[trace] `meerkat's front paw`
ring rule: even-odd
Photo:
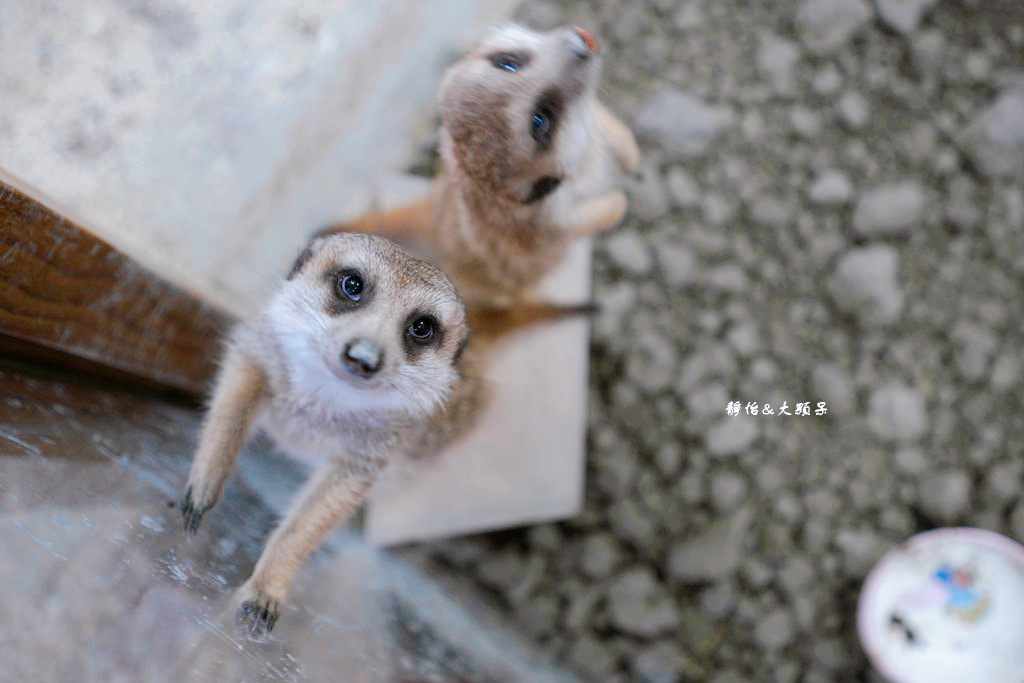
[[[268,592],[255,586],[251,579],[240,591],[242,596],[247,596],[241,603],[238,609],[237,618],[242,627],[251,635],[259,637],[267,635],[273,628],[280,614],[284,600],[283,596],[275,597]]]
[[[190,483],[185,492],[181,505],[184,524],[184,530],[186,534],[195,535],[204,514],[215,505],[218,496],[217,492],[210,487],[194,485]]]

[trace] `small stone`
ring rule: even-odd
[[[852,198],[854,190],[853,185],[845,174],[838,170],[828,169],[820,174],[808,189],[808,197],[813,204],[830,207],[846,205]]]
[[[744,563],[741,569],[741,575],[745,583],[751,588],[755,590],[761,590],[769,585],[773,577],[773,572],[765,563],[755,558],[751,558]]]
[[[854,230],[864,236],[892,235],[905,233],[921,219],[925,206],[926,197],[923,188],[915,182],[906,181],[895,184],[878,186],[864,193],[858,201],[854,211],[853,222]]]
[[[727,198],[720,194],[716,193],[708,193],[703,198],[701,204],[702,216],[707,224],[715,226],[719,226],[723,225],[732,219],[736,212],[736,208]]]
[[[668,442],[661,445],[655,453],[655,464],[663,476],[667,477],[671,477],[677,474],[682,462],[682,448],[677,442]]]
[[[893,382],[878,389],[870,396],[867,421],[871,430],[880,438],[884,440],[908,443],[918,440],[926,432],[927,422],[924,407],[924,401],[918,393],[903,383]]]
[[[609,615],[614,626],[624,632],[636,636],[651,637],[677,626],[678,617],[674,601],[656,581],[650,569],[645,567],[639,567],[626,571],[611,584],[608,594],[608,603]]]
[[[789,612],[780,608],[771,612],[760,620],[754,627],[754,641],[761,650],[770,651],[776,651],[785,647],[792,641],[795,634],[795,628],[792,616]]]
[[[931,466],[929,461],[921,450],[917,448],[903,448],[896,452],[895,457],[895,465],[898,470],[904,473],[914,476],[921,475]]]
[[[633,275],[645,275],[650,269],[653,262],[648,244],[642,235],[633,230],[618,230],[605,243],[605,247],[612,261],[620,268]]]
[[[735,264],[724,264],[714,268],[707,273],[706,281],[712,288],[734,293],[741,293],[747,290],[749,282],[748,278],[743,269],[739,266]]]
[[[911,49],[912,59],[915,69],[920,73],[926,75],[932,74],[939,70],[947,59],[947,51],[944,36],[937,30],[919,32],[913,39]]]
[[[698,271],[697,258],[692,249],[682,244],[663,244],[656,250],[657,258],[663,275],[667,284],[677,287],[689,284],[695,281]]]
[[[1010,89],[1000,94],[993,104],[975,116],[957,137],[957,143],[977,169],[990,178],[1024,176],[1024,86]]]
[[[740,506],[746,498],[748,487],[746,478],[737,473],[726,470],[724,471],[716,471],[711,477],[710,484],[711,504],[715,511],[722,513],[730,512]]]
[[[757,55],[757,66],[761,74],[769,80],[776,93],[783,94],[793,94],[796,89],[796,80],[794,74],[794,68],[800,57],[800,51],[796,44],[772,34],[761,36],[761,42]]]
[[[848,91],[839,100],[837,104],[837,112],[840,122],[848,128],[852,130],[859,130],[867,123],[869,116],[869,106],[867,101],[859,92],[853,91]]]
[[[742,558],[744,541],[754,514],[750,508],[743,508],[728,517],[715,521],[698,535],[675,545],[670,552],[668,563],[668,573],[675,580],[686,583],[721,580],[736,569]]]
[[[758,350],[760,337],[757,326],[752,322],[745,322],[735,326],[727,333],[727,339],[739,356],[745,358],[750,356]]]
[[[686,394],[696,389],[708,379],[716,377],[730,379],[736,369],[736,359],[730,350],[716,344],[708,344],[700,348],[689,356],[683,366],[680,379],[677,387],[680,394]],[[726,406],[722,406],[723,413]]]
[[[558,623],[559,608],[558,603],[552,596],[540,596],[522,605],[517,611],[517,620],[529,634],[536,638],[548,635],[554,631]]]
[[[969,321],[961,321],[954,326],[951,335],[956,350],[955,357],[957,368],[962,377],[970,381],[975,381],[984,377],[988,370],[988,364],[997,346],[997,340],[991,330]]]
[[[530,527],[528,534],[528,541],[532,549],[551,552],[556,551],[562,546],[562,535],[557,526],[553,524],[543,524]]]
[[[579,558],[581,571],[591,579],[602,579],[609,575],[621,561],[622,555],[621,549],[613,536],[607,533],[597,533],[587,537],[583,542]]]
[[[712,455],[723,456],[743,452],[754,443],[761,432],[755,418],[742,415],[740,416],[725,416],[709,430],[706,437],[706,443],[708,450]],[[725,412],[725,405],[721,409]]]
[[[886,26],[904,35],[910,35],[915,31],[921,19],[926,12],[937,0],[876,0],[876,5],[880,19]]]
[[[814,566],[807,558],[799,555],[788,558],[779,571],[778,580],[783,589],[792,597],[800,595],[814,581],[816,573]]]
[[[653,542],[656,528],[653,522],[646,516],[641,508],[633,499],[627,498],[613,505],[609,511],[609,519],[618,537],[640,548],[646,547]]]
[[[521,555],[513,551],[506,551],[487,557],[478,565],[478,573],[482,582],[486,585],[497,590],[507,593],[516,587],[522,578],[525,570],[525,563]]]
[[[626,374],[645,394],[655,394],[667,389],[672,385],[678,362],[676,350],[672,342],[654,329],[648,329],[639,335],[632,350],[626,360]]]
[[[728,392],[721,383],[713,383],[688,394],[685,399],[686,403],[687,416],[698,422],[702,423],[710,418],[717,417],[728,403]]]
[[[887,549],[887,543],[872,530],[839,529],[835,537],[835,542],[843,557],[842,567],[848,577],[860,579],[864,577],[871,568],[881,557]]]
[[[812,657],[815,662],[834,672],[848,671],[851,663],[850,654],[843,640],[834,638],[820,640],[813,644]]]
[[[946,469],[928,474],[919,482],[918,497],[923,512],[930,518],[942,524],[958,523],[970,509],[971,493],[972,486],[970,477],[966,471],[955,469]]]
[[[820,117],[813,110],[801,105],[792,108],[790,112],[790,125],[795,132],[802,137],[808,139],[813,139],[817,138],[821,131],[822,125]]]
[[[569,654],[570,660],[582,670],[593,675],[603,677],[611,673],[615,667],[615,658],[608,647],[603,643],[589,636],[584,636],[577,640]]]
[[[999,355],[993,364],[990,380],[992,387],[998,391],[1006,391],[1017,386],[1020,382],[1024,368],[1024,358],[1018,353],[1008,351]]]
[[[828,284],[832,298],[840,309],[857,317],[861,324],[867,326],[885,325],[897,321],[903,308],[904,297],[897,279],[899,260],[897,252],[891,246],[878,244],[852,249],[842,256]]]
[[[681,167],[673,165],[666,174],[666,186],[671,198],[678,207],[687,208],[699,205],[701,196],[700,188],[693,176]]]
[[[660,641],[640,650],[632,660],[632,669],[640,683],[676,683],[681,680],[681,673],[692,666],[685,655],[675,643],[667,641]]]
[[[781,200],[770,196],[759,195],[750,203],[750,215],[756,225],[768,227],[780,227],[784,226],[792,221],[792,208]]]
[[[851,413],[854,407],[855,397],[850,377],[842,368],[834,364],[819,364],[812,372],[812,389],[814,393],[814,403],[824,401],[829,412],[838,415],[847,415]]]
[[[658,140],[659,144],[677,153],[685,155],[700,155],[726,129],[733,124],[733,114],[729,108],[710,106],[691,95],[675,88],[668,87],[657,93],[636,116],[636,130],[642,135]]]
[[[865,0],[802,0],[796,15],[796,26],[801,39],[808,48],[818,54],[830,53],[839,49],[864,27],[871,17],[871,11]]]
[[[841,89],[842,85],[842,77],[839,71],[834,64],[829,63],[822,67],[815,75],[812,82],[812,86],[816,93],[822,96],[826,96],[833,95]]]

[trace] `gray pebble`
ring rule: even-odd
[[[871,17],[871,11],[865,0],[802,0],[796,14],[796,25],[800,38],[811,51],[820,54],[835,52],[861,30]]]
[[[921,220],[925,206],[926,198],[923,188],[916,182],[905,181],[898,183],[878,186],[867,191],[861,196],[856,205],[853,218],[853,227],[856,232],[867,237],[902,234],[908,231]]]
[[[841,257],[828,283],[830,293],[839,308],[855,316],[863,326],[871,326],[888,324],[897,321],[903,308],[904,296],[897,278],[899,257],[895,249],[887,245],[878,244],[851,249]]]
[[[753,511],[749,508],[744,508],[726,518],[716,520],[698,535],[676,544],[670,551],[668,565],[668,573],[674,579],[681,582],[695,582],[719,580],[735,570],[742,558],[743,546],[748,528],[753,519]]]
[[[968,511],[970,506],[972,485],[970,477],[965,470],[949,468],[925,474],[918,484],[918,498],[923,512],[935,521],[946,524],[958,522]]]
[[[869,399],[868,414],[868,425],[877,436],[885,440],[908,443],[916,441],[926,432],[927,424],[923,400],[918,393],[903,383],[892,382],[876,390]]]
[[[675,627],[679,621],[674,601],[656,581],[650,569],[646,567],[639,567],[629,570],[618,577],[611,585],[608,592],[608,605],[609,613],[613,626],[628,634],[644,637],[653,636]]]

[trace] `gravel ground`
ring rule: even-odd
[[[1024,358],[1024,9],[1012,0],[812,0],[747,3],[737,0],[527,2],[519,17],[542,28],[570,22],[593,28],[607,48],[603,98],[636,128],[644,153],[641,176],[631,184],[632,210],[623,227],[597,240],[595,297],[604,306],[593,335],[586,511],[570,522],[449,541],[413,551],[434,571],[503,610],[546,651],[597,681],[825,682],[878,680],[857,645],[853,617],[859,585],[884,550],[925,528],[958,524],[984,526],[1024,541],[1022,373]]]

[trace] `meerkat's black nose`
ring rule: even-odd
[[[374,342],[363,339],[358,339],[347,344],[342,354],[342,361],[347,371],[359,377],[367,378],[378,372],[382,364],[382,355],[378,347]]]

